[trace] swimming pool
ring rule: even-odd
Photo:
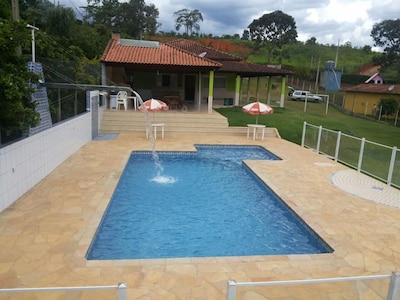
[[[247,159],[268,160],[278,160],[275,155],[258,146],[214,146],[196,145],[197,152],[157,152],[161,167],[156,168],[152,152],[132,152],[130,157],[99,226],[87,254],[89,260],[201,257],[300,254],[323,253],[331,252],[330,248],[292,211],[283,203],[281,199],[253,174],[243,161]]]

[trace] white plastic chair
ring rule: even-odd
[[[125,91],[119,91],[117,95],[117,110],[119,109],[120,105],[123,105],[125,110],[127,110],[127,92]]]

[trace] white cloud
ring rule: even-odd
[[[162,30],[167,31],[174,30],[174,20],[172,16],[173,12],[181,8],[198,9],[202,12],[205,21],[200,23],[201,33],[217,35],[242,33],[253,20],[260,17],[264,14],[277,10],[281,10],[295,19],[298,33],[298,39],[304,41],[311,37],[315,37],[319,43],[328,44],[336,44],[339,39],[343,43],[349,41],[354,46],[374,45],[370,33],[373,25],[385,19],[396,18],[400,17],[400,0],[385,0],[377,2],[370,0],[344,0],[316,1],[312,0],[304,1],[249,0],[240,2],[228,0],[193,0],[188,5],[186,1],[180,0],[166,1],[160,0],[156,5],[160,12],[160,21],[163,25]]]
[[[154,4],[161,14],[158,20],[162,25],[161,30],[166,32],[175,31],[175,22],[173,13],[183,8],[192,9],[197,9],[203,14],[204,22],[200,23],[201,33],[219,36],[226,34],[232,35],[237,34],[242,35],[244,29],[255,19],[260,18],[263,14],[272,12],[276,10],[280,10],[294,18],[296,23],[299,40],[304,41],[312,37],[316,38],[318,43],[327,44],[337,44],[338,39],[343,43],[349,41],[354,46],[361,47],[365,45],[374,46],[370,33],[374,24],[387,19],[396,19],[400,17],[400,0],[322,0],[318,1],[312,0],[295,1],[281,0],[249,0],[245,1],[219,0],[193,0],[189,1],[181,0],[145,0],[146,4]],[[73,6],[71,2],[79,0],[62,0],[65,5]],[[85,0],[81,0],[81,6],[86,5]]]

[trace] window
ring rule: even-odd
[[[226,77],[215,77],[214,80],[214,88],[221,88],[226,89],[227,85],[227,81]],[[203,77],[202,85],[204,88],[208,88],[209,86],[209,77]]]
[[[157,79],[157,86],[160,87],[169,88],[173,88],[177,87],[177,80],[178,78],[176,74],[157,74],[156,81]]]
[[[163,74],[162,77],[162,87],[170,87],[171,85],[171,76],[168,74]]]

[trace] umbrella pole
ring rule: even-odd
[[[256,126],[258,123],[258,113],[256,116]]]

